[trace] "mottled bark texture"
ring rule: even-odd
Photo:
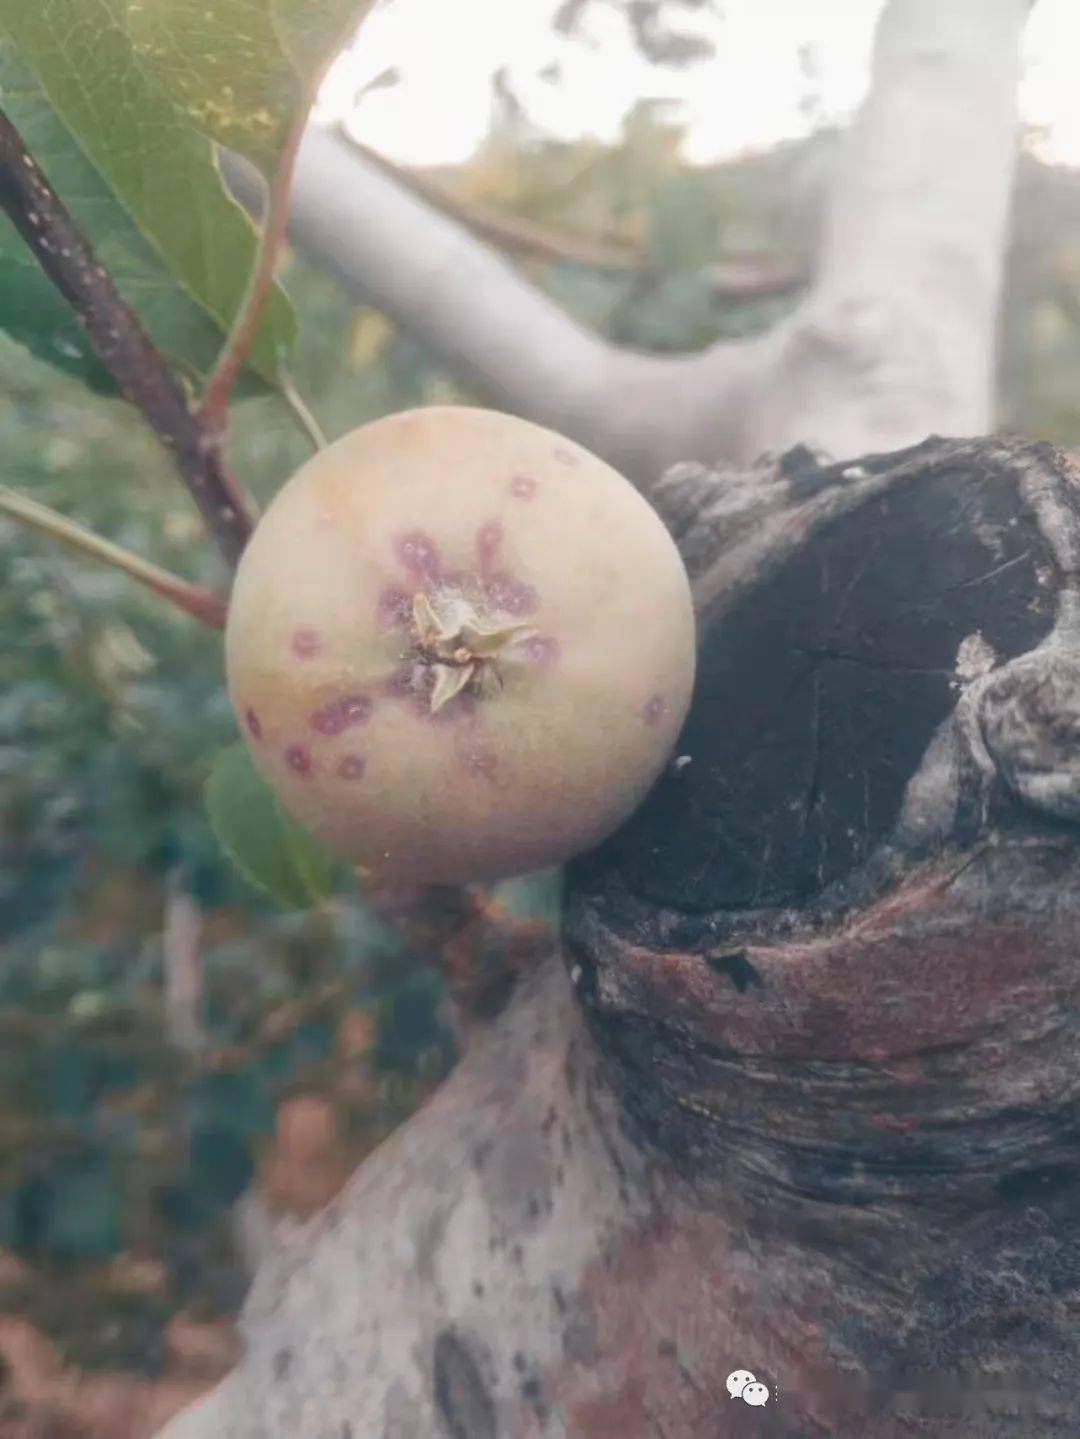
[[[920,1433],[991,1438],[1075,1433],[1080,1407],[1080,635],[1076,620],[1080,533],[1080,483],[1068,459],[1045,445],[931,440],[911,451],[823,469],[803,450],[752,476],[671,473],[660,496],[689,561],[702,612],[701,680],[674,762],[632,822],[570,873],[562,953],[540,962],[431,1104],[374,1154],[322,1217],[285,1233],[260,1270],[246,1313],[247,1357],[217,1393],[166,1430],[169,1439],[707,1439],[738,1435],[886,1439]],[[728,1397],[724,1379],[750,1368],[773,1392],[759,1409]]]

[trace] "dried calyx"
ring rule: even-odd
[[[536,634],[535,627],[523,623],[500,624],[482,620],[471,603],[459,595],[438,596],[435,605],[426,593],[415,594],[412,605],[414,639],[421,663],[432,668],[434,679],[430,699],[431,712],[436,713],[455,696],[467,690],[481,697],[489,696],[501,688],[502,680],[498,662],[508,648]]]

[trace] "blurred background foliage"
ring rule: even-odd
[[[316,913],[287,914],[246,887],[216,848],[200,797],[213,754],[236,736],[222,681],[220,640],[112,573],[10,523],[0,523],[0,1243],[14,1263],[0,1263],[0,1304],[29,1312],[82,1363],[156,1367],[169,1314],[232,1314],[245,1287],[230,1207],[260,1169],[283,1097],[309,1091],[333,1104],[352,1158],[370,1148],[419,1102],[454,1060],[432,955],[379,922],[347,891]],[[660,103],[641,104],[629,115],[619,144],[555,143],[536,133],[505,95],[485,144],[467,166],[403,176],[497,243],[563,306],[614,341],[655,351],[678,351],[764,330],[795,304],[812,274],[821,205],[837,142],[830,131],[728,164],[691,170],[679,161],[679,132]],[[119,402],[92,396],[7,341],[0,341],[0,447],[5,482],[192,579],[220,580],[216,555],[167,461],[136,415]],[[1001,357],[1001,423],[1067,445],[1080,441],[1080,176],[1023,158],[1018,188]],[[330,438],[393,409],[445,401],[478,401],[379,314],[353,307],[332,280],[291,258],[284,278],[300,318],[291,376]],[[263,502],[309,452],[309,442],[281,400],[261,396],[236,405],[230,438],[238,471]]]

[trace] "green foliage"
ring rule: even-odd
[[[207,783],[206,800],[211,825],[225,852],[248,881],[285,907],[303,908],[327,898],[333,881],[333,860],[311,835],[289,818],[256,768],[245,746],[239,741],[218,755]]]
[[[268,172],[273,170],[287,131],[309,108],[318,79],[373,0],[218,0],[212,7],[203,0],[157,0],[152,4],[122,4],[117,0],[111,12],[124,33],[136,61],[198,131],[248,156]]]
[[[680,158],[682,130],[663,101],[641,101],[627,115],[619,142],[609,147],[594,141],[565,143],[529,134],[522,140],[495,129],[473,162],[437,177],[463,200],[524,217],[558,234],[572,250],[574,237],[604,241],[638,263],[603,271],[567,261],[536,268],[536,279],[567,309],[615,342],[653,352],[683,352],[764,329],[785,315],[799,299],[795,286],[739,296],[717,283],[714,271],[719,261],[744,258],[794,272],[810,269],[823,185],[836,137],[826,134],[731,163],[689,168]]]
[[[255,231],[242,209],[224,192],[211,141],[195,127],[143,66],[123,20],[136,9],[119,0],[47,0],[28,6],[21,0],[0,0],[0,27],[16,45],[19,60],[5,44],[0,74],[4,103],[17,127],[25,126],[38,161],[131,304],[169,358],[193,375],[205,374],[245,292],[255,250]],[[73,347],[69,334],[49,337],[57,311],[41,280],[20,304],[18,333],[46,358],[76,360],[84,375],[88,368],[85,345]],[[295,330],[285,294],[274,291],[250,357],[254,369],[271,383]],[[6,219],[0,225],[0,254],[8,264],[18,241]],[[30,273],[25,261],[19,272],[24,283]]]

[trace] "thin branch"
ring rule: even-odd
[[[191,583],[78,524],[48,507],[0,484],[0,512],[80,552],[118,569],[182,611],[206,624],[219,629],[224,627],[227,603],[226,597],[218,591]]]
[[[278,384],[281,394],[298,425],[302,429],[316,451],[326,448],[328,441],[317,418],[297,387],[291,374],[284,365],[279,365],[278,374]]]
[[[228,467],[220,446],[189,407],[184,391],[128,304],[124,300],[8,118],[0,110],[0,204],[30,248],[43,271],[75,311],[95,351],[125,397],[139,409],[173,457],[205,521],[229,563],[235,564],[254,526],[251,506]]]
[[[255,260],[246,292],[224,347],[207,382],[199,410],[200,419],[209,434],[220,440],[225,431],[230,396],[236,380],[248,356],[273,284],[286,236],[290,193],[300,142],[305,128],[306,116],[303,112],[289,127],[271,183]]]

